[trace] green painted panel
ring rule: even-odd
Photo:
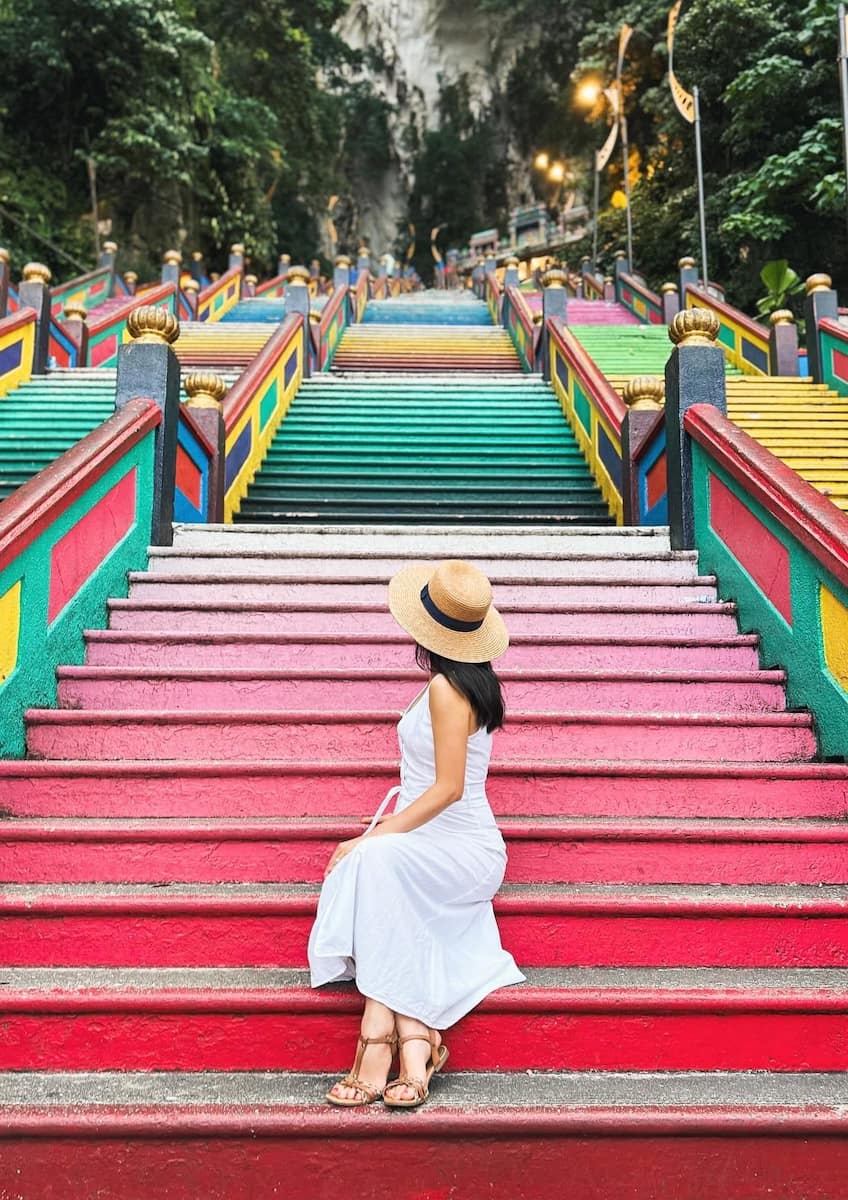
[[[721,344],[730,349],[735,350],[736,343],[735,338],[735,331],[730,327],[721,322],[719,327],[718,340]]]
[[[259,424],[260,432],[264,431],[269,421],[273,416],[276,410],[278,401],[278,380],[275,378],[262,400],[260,404]]]
[[[574,385],[574,411],[576,417],[587,436],[591,436],[591,407],[588,399],[576,379]]]

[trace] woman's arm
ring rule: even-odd
[[[408,832],[425,824],[462,796],[464,787],[468,737],[473,730],[474,718],[470,703],[453,688],[444,676],[435,676],[430,684],[428,696],[433,733],[436,779],[433,785],[399,813],[383,818],[371,832],[340,844],[334,852],[326,868],[325,877],[361,840],[386,834]]]

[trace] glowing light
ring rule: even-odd
[[[548,180],[555,183],[560,183],[564,180],[565,172],[565,167],[563,163],[559,162],[552,163],[548,172]]]
[[[549,165],[549,155],[544,152],[539,152],[534,159],[534,166],[539,170],[546,170]]]
[[[601,93],[601,87],[598,81],[589,79],[583,82],[579,87],[577,93],[577,99],[578,103],[586,107],[592,107],[597,101]]]

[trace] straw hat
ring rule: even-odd
[[[389,583],[389,608],[396,621],[424,648],[454,661],[469,663],[488,662],[502,655],[508,647],[509,637],[502,618],[492,605],[492,590],[488,578],[472,565],[460,560],[448,560],[436,565],[414,565],[401,570]]]

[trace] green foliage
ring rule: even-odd
[[[805,290],[804,283],[796,271],[791,268],[786,260],[771,260],[760,271],[760,278],[768,293],[757,301],[757,312],[762,316],[787,307],[788,298]]]

